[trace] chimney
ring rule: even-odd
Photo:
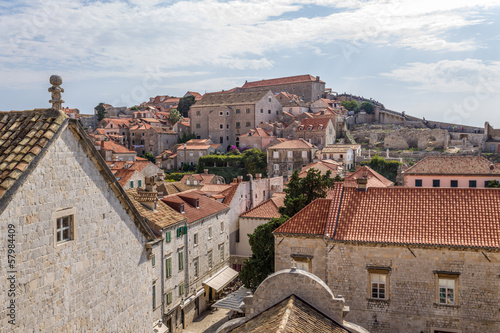
[[[237,182],[240,183],[243,181],[243,176],[237,176]]]
[[[368,176],[366,169],[362,171],[362,174],[360,178],[356,179],[357,185],[357,191],[367,191],[368,187],[367,188]]]
[[[260,173],[256,173],[255,178],[257,179],[261,179],[262,178],[262,174]]]
[[[204,174],[207,175],[208,175],[208,169],[204,169]]]
[[[232,184],[234,184],[238,183],[237,179],[235,178],[233,178]]]
[[[316,82],[319,82],[320,80],[320,76],[316,76]]]
[[[157,193],[156,190],[156,188],[157,176],[151,176],[145,178],[146,192],[153,193]]]

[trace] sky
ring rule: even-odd
[[[87,0],[1,0],[0,8],[0,110],[20,110],[49,107],[49,78],[53,73],[62,76],[65,106],[79,109],[81,113],[91,113],[98,103],[103,102],[118,106],[133,106],[157,95],[183,96],[187,91],[208,92],[230,89],[249,81],[306,74],[318,76],[335,92],[346,92],[377,100],[390,109],[433,120],[480,126],[487,120],[494,128],[500,128],[500,0],[404,0],[396,1],[374,0],[311,0],[301,1],[279,0],[202,0],[198,1],[120,0],[97,1]]]

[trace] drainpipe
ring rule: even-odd
[[[247,174],[247,175],[250,179],[250,190],[251,204],[250,208],[251,210],[254,206],[254,187],[253,176],[251,174]]]

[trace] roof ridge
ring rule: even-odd
[[[292,294],[287,302],[287,304],[285,308],[285,312],[282,318],[279,326],[276,332],[277,333],[282,333],[286,332],[286,328],[289,318],[292,313],[295,299],[294,295]]]

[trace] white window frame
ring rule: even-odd
[[[302,158],[307,158],[307,151],[302,151]]]
[[[275,171],[279,171],[279,164],[274,164],[273,168],[274,168]]]
[[[53,225],[54,243],[55,247],[70,243],[76,239],[76,208],[70,207],[72,208],[66,208],[58,210],[52,214]],[[69,238],[58,241],[58,234],[62,234],[64,230],[69,230]],[[65,218],[69,219],[69,226],[63,229],[59,228],[60,222]]]
[[[287,151],[287,157],[289,158],[293,158],[293,151]]]
[[[388,300],[388,273],[378,272],[370,272],[370,298],[373,299]]]
[[[273,154],[273,158],[279,158],[279,151],[274,151]]]
[[[445,274],[437,273],[437,291],[436,300],[437,304],[442,305],[454,306],[458,305],[458,292],[457,287],[459,274]],[[451,291],[451,300],[449,297]]]

